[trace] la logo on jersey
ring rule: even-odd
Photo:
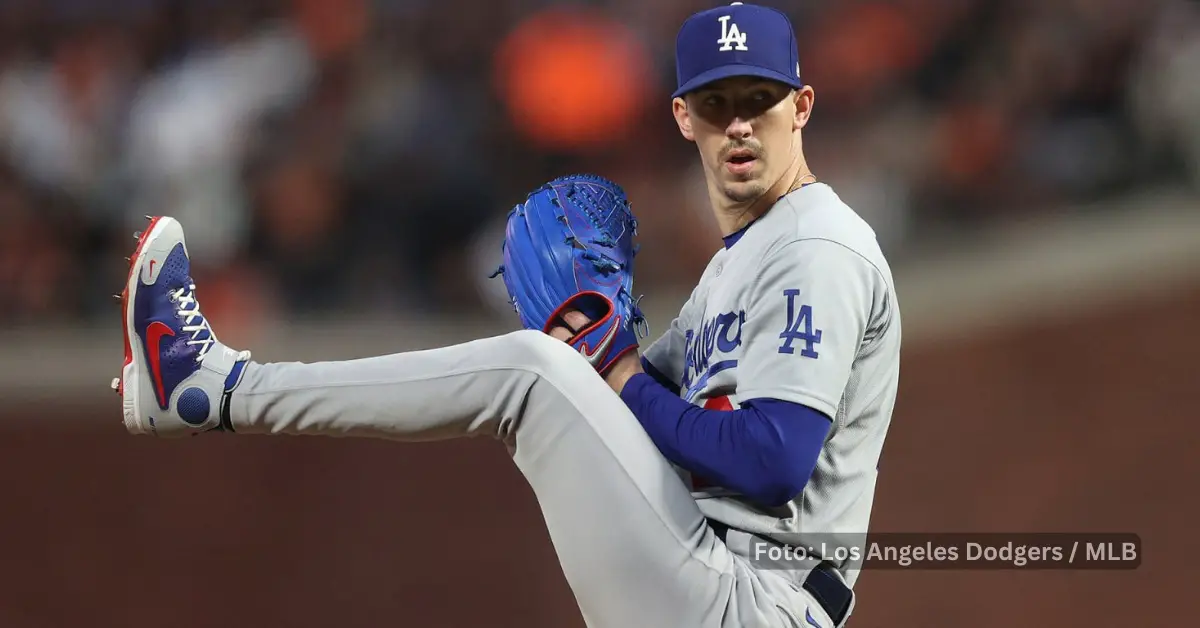
[[[727,15],[718,18],[721,24],[722,32],[721,38],[716,41],[721,45],[718,51],[730,51],[732,50],[745,51],[749,50],[746,46],[747,34],[741,32],[736,23],[730,23],[731,16]]]
[[[816,359],[819,355],[814,346],[821,342],[823,332],[819,329],[814,330],[812,306],[805,304],[797,304],[797,299],[800,295],[800,291],[795,289],[788,289],[783,291],[787,302],[787,322],[784,330],[778,337],[783,341],[777,352],[781,354],[795,354],[793,344],[798,341],[804,344],[799,353],[804,357]]]

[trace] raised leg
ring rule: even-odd
[[[238,433],[358,437],[411,441],[487,436],[503,441],[534,492],[565,575],[589,626],[608,628],[795,626],[808,600],[769,573],[757,572],[715,537],[683,483],[624,405],[582,356],[563,343],[538,332],[524,331],[443,348],[340,362],[256,364],[246,352],[232,351],[217,341],[200,311],[187,269],[186,249],[178,223],[163,218],[140,240],[126,292],[126,364],[116,386],[124,397],[125,422],[131,432],[178,436],[222,429]]]
[[[622,402],[582,358],[564,344],[540,333],[524,331],[439,349],[342,362],[249,365],[230,406],[233,429],[239,433],[356,436],[411,441],[487,435],[508,443],[514,460],[535,493],[567,579],[590,626],[784,626],[782,615],[754,572],[714,536],[687,490]]]

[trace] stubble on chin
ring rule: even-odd
[[[727,199],[735,203],[744,203],[752,201],[760,197],[765,193],[766,189],[763,185],[757,182],[749,182],[747,183],[741,183],[724,185],[722,190]]]

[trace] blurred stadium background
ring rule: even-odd
[[[143,214],[172,214],[184,222],[206,313],[225,342],[252,349],[259,360],[339,359],[448,344],[513,329],[515,320],[486,276],[498,263],[501,218],[528,190],[559,173],[594,170],[625,185],[643,225],[637,282],[656,332],[663,329],[717,246],[693,147],[679,138],[669,114],[674,32],[687,14],[715,3],[695,0],[294,0],[6,0],[0,3],[0,462],[3,491],[0,627],[68,626],[581,626],[528,490],[495,443],[398,444],[326,440],[209,438],[167,443],[125,437],[109,384],[122,359],[118,309],[111,301]],[[1200,290],[1200,5],[1180,0],[793,0],[771,3],[790,13],[800,35],[804,77],[817,89],[815,116],[804,137],[813,169],[874,225],[896,271],[906,332],[901,393],[884,461],[873,526],[892,531],[1133,531],[1142,535],[1146,552],[1140,570],[1118,572],[876,572],[862,577],[854,626],[1182,626],[1194,621],[1195,488]]]

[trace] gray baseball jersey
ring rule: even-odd
[[[705,515],[733,527],[787,543],[841,550],[826,552],[852,586],[863,561],[854,551],[869,524],[880,454],[890,422],[898,385],[901,322],[892,275],[872,229],[826,185],[818,183],[791,192],[748,228],[733,245],[716,253],[671,328],[647,349],[644,356],[658,370],[680,385],[682,398],[706,408],[730,409],[749,399],[768,398],[804,404],[833,418],[832,428],[816,468],[804,491],[783,508],[766,510],[729,491],[678,470]]]

